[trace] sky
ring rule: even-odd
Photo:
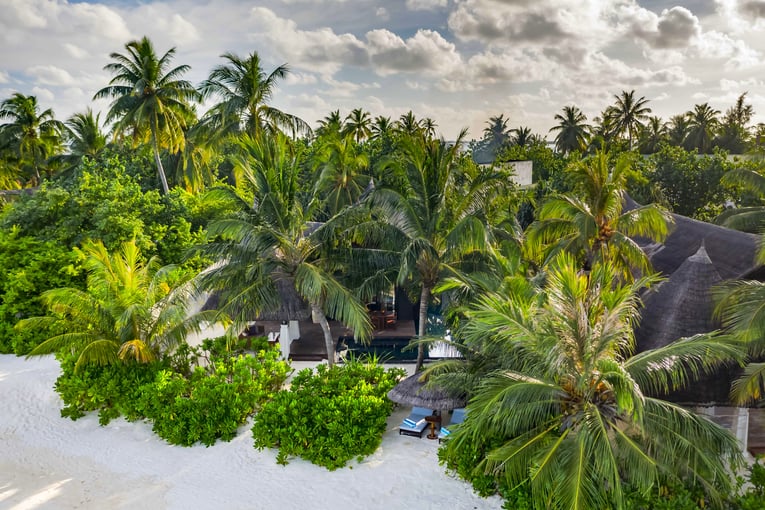
[[[125,43],[148,35],[160,55],[175,46],[174,64],[192,66],[185,78],[198,85],[214,67],[224,63],[220,56],[227,51],[243,57],[256,50],[268,72],[285,63],[291,72],[275,89],[272,105],[302,118],[313,126],[335,109],[345,116],[355,107],[396,119],[406,111],[435,120],[439,134],[452,140],[461,129],[468,128],[468,139],[481,137],[490,117],[504,114],[510,128],[525,126],[549,138],[555,115],[568,105],[578,106],[590,120],[615,101],[614,95],[631,90],[649,100],[652,113],[667,120],[704,102],[724,113],[744,91],[755,110],[754,123],[765,122],[765,0],[220,0],[106,0],[98,1],[30,0],[0,0],[0,100],[16,92],[35,95],[43,108],[52,108],[57,118],[64,119],[89,107],[106,112],[109,101],[92,101],[93,93],[107,85],[112,76],[103,69],[113,52],[124,53]]]

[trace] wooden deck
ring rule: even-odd
[[[290,349],[290,359],[297,361],[320,361],[326,358],[326,351],[323,333],[319,325],[308,321],[299,323],[300,329],[300,338],[291,342]],[[374,331],[371,345],[382,344],[390,340],[395,340],[399,343],[416,336],[414,321],[399,321],[395,325]],[[334,340],[336,349],[340,339],[352,338],[353,333],[338,322],[330,321],[330,327]],[[279,333],[281,325],[279,321],[257,321],[257,326],[263,326],[266,336],[271,332]]]

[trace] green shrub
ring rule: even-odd
[[[214,444],[217,439],[230,440],[235,436],[237,430],[258,407],[271,398],[281,388],[290,370],[289,365],[279,359],[279,352],[273,349],[259,352],[257,356],[240,356],[229,358],[212,358],[213,366],[211,373],[205,368],[197,367],[189,378],[169,370],[160,371],[152,384],[144,386],[141,397],[142,408],[146,417],[153,422],[153,429],[160,437],[173,444],[188,446],[199,441],[208,446]]]
[[[74,367],[77,357],[73,355],[59,355],[63,371],[55,386],[65,405],[61,412],[62,416],[76,419],[91,411],[98,411],[100,424],[107,425],[110,420],[123,415],[129,420],[147,419],[153,422],[153,430],[169,443],[190,446],[198,441],[210,446],[218,439],[232,440],[238,429],[257,408],[276,394],[284,383],[290,370],[289,364],[279,360],[280,353],[274,349],[260,351],[254,356],[212,356],[210,368],[197,367],[186,376],[172,368],[176,364],[189,368],[189,362],[179,363],[177,355],[160,362],[145,364],[130,362],[104,366],[86,365],[76,373]],[[196,349],[182,349],[188,359],[197,357]]]
[[[85,364],[78,372],[74,370],[77,355],[71,353],[65,354],[57,354],[61,366],[62,374],[56,379],[55,388],[65,403],[60,415],[75,420],[91,411],[98,411],[100,425],[107,425],[111,419],[124,415],[128,420],[135,420],[143,417],[141,401],[145,386],[153,382],[158,372],[166,366],[160,362],[142,364],[134,362],[119,363],[105,366]]]
[[[319,365],[316,370],[304,369],[295,376],[290,389],[279,392],[256,416],[252,430],[256,449],[279,448],[278,462],[286,463],[288,457],[298,456],[332,470],[345,466],[349,460],[372,454],[378,448],[385,430],[387,418],[393,410],[393,404],[385,396],[404,374],[402,369],[386,369],[376,363],[364,363],[354,360],[344,365],[336,365],[329,369],[326,365]]]

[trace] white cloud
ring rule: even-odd
[[[53,101],[55,96],[52,91],[46,88],[34,86],[31,91],[32,95],[35,95],[38,99],[38,103],[42,101],[49,103]]]
[[[415,35],[405,40],[388,30],[381,29],[371,31],[366,34],[368,45],[368,50],[375,72],[381,75],[385,75],[398,72],[422,72],[437,75],[447,74],[461,64],[461,59],[454,44],[447,41],[437,32],[430,30],[418,30]]]
[[[44,85],[62,86],[74,84],[75,80],[67,71],[58,67],[51,65],[46,65],[42,66],[35,66],[28,68],[26,73],[34,77],[36,83]]]
[[[406,0],[406,7],[411,10],[432,10],[446,7],[448,4],[448,0]]]
[[[390,19],[390,15],[388,11],[385,7],[380,7],[376,9],[375,14],[377,17],[383,21],[387,21]]]

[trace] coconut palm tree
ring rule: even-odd
[[[106,135],[101,131],[100,120],[100,113],[94,115],[91,109],[87,108],[85,112],[72,115],[64,124],[64,133],[68,146],[68,150],[66,154],[55,156],[51,159],[61,163],[63,171],[72,170],[85,159],[96,159],[106,147]]]
[[[488,365],[471,364],[472,373],[452,369],[460,362],[428,367],[439,385],[454,378],[469,385],[470,400],[465,421],[450,435],[443,454],[448,466],[469,458],[476,470],[505,480],[510,488],[528,483],[534,508],[625,508],[625,485],[646,492],[670,479],[697,483],[704,487],[711,501],[720,505],[720,493],[731,489],[729,463],[740,466],[741,454],[736,440],[725,428],[659,397],[732,360],[741,360],[742,353],[736,345],[720,336],[702,335],[683,339],[656,350],[635,354],[634,326],[639,315],[638,291],[655,280],[643,277],[626,286],[620,286],[618,272],[608,264],[595,264],[588,275],[581,272],[578,262],[565,255],[552,264],[543,291],[521,282],[515,292],[485,295],[466,314],[463,348],[488,361]]]
[[[504,118],[504,114],[500,114],[499,116],[490,117],[486,124],[487,124],[483,131],[484,135],[483,140],[487,145],[487,149],[494,155],[505,145],[510,141],[510,131],[508,127],[509,119]]]
[[[701,154],[708,153],[711,151],[713,138],[716,131],[719,126],[719,111],[710,107],[707,102],[699,105],[694,105],[694,110],[687,113],[688,121],[688,133],[684,142],[684,148],[687,150],[696,150]]]
[[[679,114],[671,117],[668,123],[668,131],[669,143],[674,146],[681,147],[683,146],[689,130],[689,123],[687,115]]]
[[[453,144],[447,144],[442,140],[429,139],[422,133],[402,138],[400,146],[402,160],[394,170],[404,176],[402,188],[379,186],[370,195],[369,204],[381,212],[381,221],[392,228],[401,243],[399,250],[401,257],[397,280],[399,285],[419,288],[419,324],[418,335],[421,340],[426,336],[427,312],[435,286],[465,258],[485,251],[491,243],[491,230],[485,221],[483,213],[493,192],[504,183],[496,173],[481,172],[472,178],[459,171],[459,148],[466,133],[464,129]],[[417,369],[421,368],[424,358],[424,344],[419,343]],[[470,179],[458,186],[458,179]]]
[[[729,228],[752,233],[762,233],[765,228],[765,207],[761,205],[750,206],[727,209],[715,219],[715,223]],[[764,168],[757,171],[744,168],[736,168],[727,172],[721,179],[721,183],[727,186],[737,186],[751,193],[761,201],[765,196],[765,175],[763,175]]]
[[[174,47],[158,58],[152,43],[146,36],[139,40],[130,41],[125,46],[127,54],[113,53],[109,55],[114,61],[103,68],[114,75],[109,85],[96,93],[93,99],[108,98],[113,99],[105,122],[114,122],[113,130],[116,136],[132,129],[135,140],[142,140],[148,130],[158,172],[164,192],[168,194],[169,188],[160,153],[162,147],[174,152],[184,149],[184,130],[187,126],[187,119],[192,116],[190,103],[199,100],[199,94],[190,82],[179,78],[191,68],[187,64],[168,69],[175,52]]]
[[[360,108],[357,108],[352,110],[350,114],[346,118],[345,127],[343,131],[344,134],[351,134],[356,142],[356,143],[360,143],[372,136],[371,125],[371,118],[369,113]]]
[[[411,110],[399,116],[399,120],[395,122],[395,128],[398,132],[409,136],[413,136],[422,131],[421,123],[415,116]]]
[[[554,118],[559,123],[550,129],[550,132],[554,131],[558,131],[555,139],[556,149],[559,152],[565,154],[575,151],[584,151],[587,145],[588,136],[591,126],[586,124],[587,116],[577,107],[572,105],[563,107],[562,114],[556,114]]]
[[[530,127],[520,126],[511,130],[512,135],[508,141],[513,145],[521,147],[525,147],[530,145],[535,142],[539,137],[532,132]]]
[[[733,154],[740,154],[746,151],[750,136],[747,125],[754,114],[753,105],[745,103],[747,92],[743,92],[737,99],[735,104],[727,110],[719,128],[719,136],[715,139],[714,144],[728,151]]]
[[[179,285],[180,273],[170,266],[159,268],[156,259],[144,261],[135,242],[125,242],[118,253],[108,253],[101,241],[84,243],[80,253],[87,273],[87,289],[64,288],[45,291],[41,298],[50,316],[24,319],[18,323],[17,328],[49,331],[51,336],[30,352],[29,356],[48,354],[64,349],[71,349],[78,355],[76,370],[87,364],[110,364],[129,359],[148,363],[183,342],[188,331],[198,331],[200,322],[212,319],[212,314],[203,312],[192,316],[187,315],[188,299],[183,287]]]
[[[382,115],[375,117],[370,128],[372,133],[372,137],[376,139],[385,138],[383,137],[389,136],[393,129],[393,124],[391,121],[390,117],[386,117]]]
[[[322,143],[314,155],[314,165],[318,172],[318,176],[315,187],[315,194],[324,198],[329,216],[333,216],[346,207],[357,203],[369,183],[371,178],[368,172],[369,160],[366,154],[360,150],[354,141],[354,133],[349,133],[343,138],[330,138]]]
[[[356,340],[365,341],[371,335],[371,325],[365,305],[335,277],[343,271],[341,256],[327,252],[334,244],[324,239],[325,229],[316,222],[324,206],[314,189],[306,194],[307,183],[301,181],[301,155],[284,134],[277,133],[272,137],[244,137],[238,141],[239,150],[234,159],[238,190],[245,190],[245,196],[230,187],[211,191],[214,196],[225,200],[239,212],[239,216],[214,222],[208,226],[208,237],[216,241],[200,247],[200,251],[217,262],[199,277],[199,286],[219,293],[223,311],[239,322],[245,322],[277,308],[280,303],[279,288],[293,289],[310,307],[314,320],[322,326],[329,364],[334,363],[335,345],[327,317],[341,321],[353,330]]]
[[[633,143],[639,130],[652,111],[650,107],[646,106],[648,101],[645,97],[635,98],[635,90],[630,91],[622,91],[620,95],[615,95],[615,104],[609,107],[607,111],[606,116],[611,120],[614,130],[617,135],[622,135],[626,134],[630,150],[632,149]]]
[[[344,122],[340,115],[339,110],[334,110],[322,119],[318,121],[319,126],[315,131],[315,137],[340,137],[345,128]]]
[[[0,144],[5,146],[14,159],[21,173],[30,173],[34,184],[39,184],[41,180],[40,172],[48,158],[54,155],[61,145],[64,124],[54,118],[54,113],[50,108],[41,112],[35,96],[26,96],[20,93],[15,93],[8,99],[4,100],[0,106],[0,119],[5,121],[0,127]]]
[[[299,133],[311,133],[310,127],[299,117],[286,113],[270,105],[277,83],[288,75],[289,69],[285,63],[268,74],[264,71],[258,52],[253,52],[243,58],[233,53],[226,53],[221,56],[227,62],[214,68],[207,79],[200,84],[200,91],[205,98],[215,98],[219,101],[203,116],[202,123],[206,125],[219,137],[244,132],[256,138],[262,133],[273,134],[280,130],[285,130],[294,136]]]
[[[641,154],[652,154],[658,152],[661,143],[668,141],[668,130],[667,126],[660,117],[656,116],[649,117],[645,126],[640,130],[639,137],[639,150]]]
[[[577,256],[584,270],[589,270],[596,261],[609,262],[621,272],[621,277],[631,282],[633,270],[638,269],[643,275],[651,271],[650,263],[645,253],[632,238],[636,236],[662,241],[667,235],[671,216],[654,204],[624,211],[626,178],[630,170],[629,158],[621,156],[612,167],[608,153],[600,151],[595,155],[569,166],[568,171],[575,184],[575,194],[552,197],[542,204],[537,215],[538,220],[530,226],[529,238],[549,248],[548,260],[552,259],[561,251],[569,251]]]

